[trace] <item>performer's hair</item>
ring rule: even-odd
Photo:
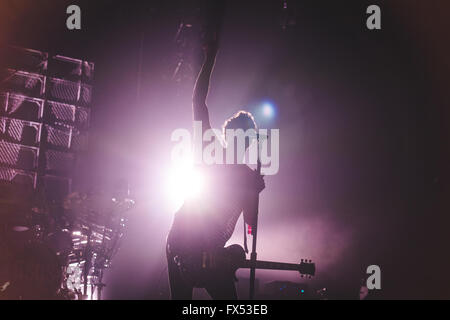
[[[225,139],[226,135],[226,130],[229,129],[240,129],[244,130],[244,132],[248,130],[249,129],[253,129],[257,132],[258,128],[254,118],[252,114],[249,112],[241,110],[236,113],[225,121],[222,127],[223,136]]]

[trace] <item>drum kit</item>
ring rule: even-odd
[[[101,299],[102,290],[105,285],[102,281],[105,268],[111,267],[111,260],[119,248],[127,220],[127,213],[135,204],[133,200],[125,196],[112,197],[104,192],[88,193],[90,194],[75,192],[66,197],[63,203],[34,207],[4,202],[0,203],[3,223],[0,230],[0,299],[53,299],[74,300]]]

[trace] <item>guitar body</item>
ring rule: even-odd
[[[180,255],[176,256],[175,261],[178,265],[182,277],[185,282],[197,288],[204,288],[208,282],[209,283],[218,277],[228,277],[231,279],[235,279],[235,273],[241,264],[245,263],[246,257],[244,249],[238,245],[233,245],[223,248],[219,248],[215,250],[207,252],[196,252],[184,255]]]
[[[207,252],[196,252],[188,254],[175,256],[175,261],[178,265],[182,277],[185,282],[195,287],[203,288],[209,283],[218,277],[228,277],[231,279],[236,279],[235,274],[239,268],[252,268],[252,262],[246,259],[246,255],[244,249],[239,245],[235,244],[224,248],[219,248],[215,250]],[[255,265],[255,269],[283,270],[299,271],[303,276],[304,274],[312,276],[315,274],[315,264],[302,261],[300,264],[285,263],[264,261],[256,261]]]

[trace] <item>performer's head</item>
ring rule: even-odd
[[[249,112],[241,110],[225,121],[222,127],[223,135],[226,142],[227,140],[227,130],[231,129],[235,130],[242,129],[244,133],[250,133],[246,130],[253,129],[254,131],[252,135],[251,133],[251,137],[246,134],[245,139],[245,148],[246,150],[255,139],[256,141],[256,132],[258,129],[255,121],[253,115]],[[236,143],[235,146],[236,148]]]

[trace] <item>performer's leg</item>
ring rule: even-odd
[[[218,279],[212,282],[206,286],[206,290],[213,300],[237,300],[237,295],[236,291],[234,278],[232,276],[228,277],[222,277],[218,274]]]
[[[193,287],[186,284],[181,277],[179,269],[173,258],[175,258],[167,251],[168,268],[169,282],[171,294],[171,299],[176,300],[192,300]]]

